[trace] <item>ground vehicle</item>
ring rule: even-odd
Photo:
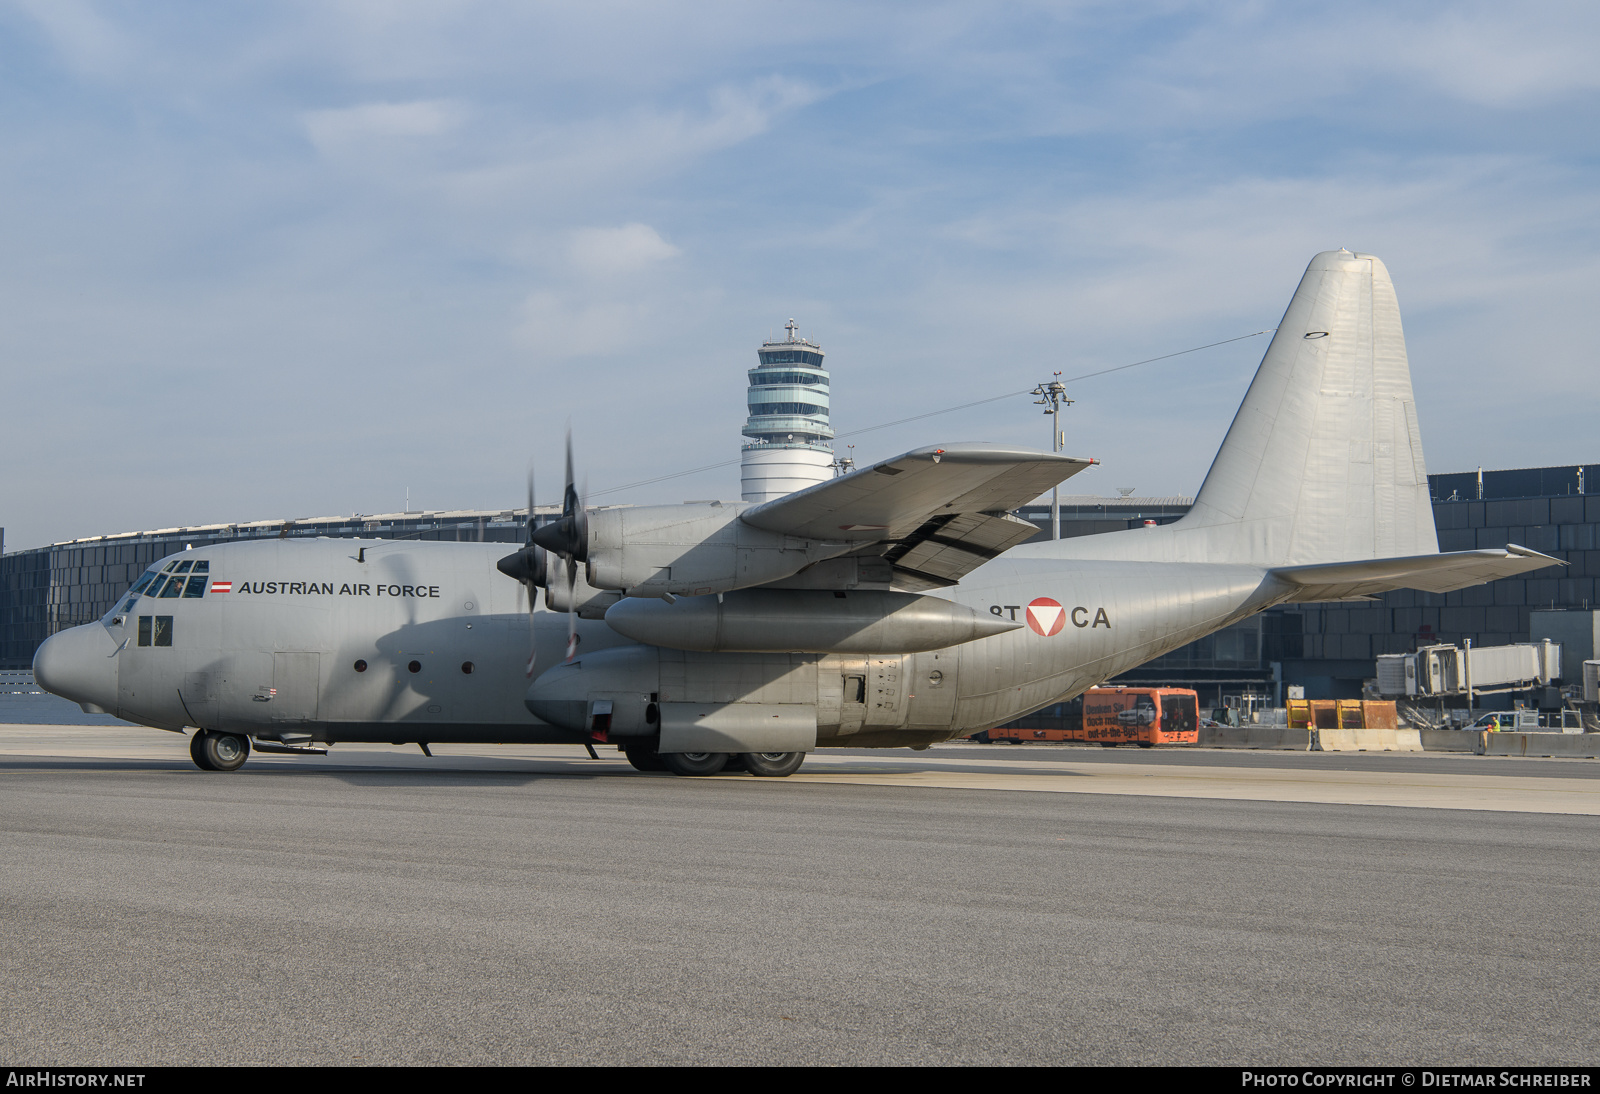
[[[1515,710],[1490,712],[1483,714],[1473,722],[1462,728],[1473,731],[1537,731],[1542,728],[1540,716],[1537,711]]]
[[[1148,747],[1158,744],[1195,744],[1198,740],[1198,696],[1193,690],[1170,688],[1092,688],[1076,698],[1041,710],[1003,726],[973,735],[972,739],[982,742],[1011,742],[1044,740],[1097,742],[1107,746],[1130,743]]]

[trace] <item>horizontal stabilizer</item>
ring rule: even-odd
[[[1448,592],[1557,565],[1565,565],[1564,561],[1515,545],[1509,545],[1503,550],[1479,550],[1349,562],[1275,568],[1270,575],[1299,588],[1288,600],[1303,602],[1368,596],[1403,588],[1439,593]]]

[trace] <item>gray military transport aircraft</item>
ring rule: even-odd
[[[187,551],[156,562],[101,621],[54,634],[36,652],[34,674],[43,689],[135,724],[192,734],[191,755],[203,770],[235,770],[252,750],[320,754],[332,743],[527,743],[616,744],[636,768],[705,776],[733,767],[766,777],[792,774],[808,751],[830,746],[919,748],[1019,717],[1278,603],[1355,598],[1403,587],[1445,592],[1557,563],[1524,547],[1439,553],[1399,312],[1388,271],[1376,257],[1337,250],[1311,260],[1190,512],[1174,524],[1017,547],[1036,530],[1010,512],[1093,462],[983,443],[922,448],[772,501],[585,510],[569,479],[561,517],[509,556],[501,544],[328,539],[240,542]]]

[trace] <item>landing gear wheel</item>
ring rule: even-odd
[[[248,738],[238,735],[204,731],[194,735],[199,743],[190,745],[192,754],[198,751],[196,762],[205,769],[217,771],[233,771],[240,767],[249,756],[250,748]]]
[[[797,771],[805,759],[805,752],[775,752],[742,754],[745,769],[754,776],[769,777],[785,777]]]
[[[205,746],[208,733],[203,730],[197,730],[190,736],[189,749],[192,760],[201,770],[217,770],[212,766],[207,754]]]
[[[624,747],[623,751],[630,764],[637,770],[644,772],[663,772],[669,770],[660,756],[654,749],[642,746],[636,746]]]
[[[680,752],[660,754],[660,759],[669,771],[682,776],[709,776],[720,772],[727,763],[728,753],[704,753]]]

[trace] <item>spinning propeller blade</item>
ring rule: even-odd
[[[534,469],[530,462],[527,487],[528,507],[528,540],[521,549],[498,560],[496,564],[498,570],[522,584],[527,594],[530,631],[530,654],[526,668],[526,675],[532,677],[537,655],[535,617],[537,590],[548,584],[549,568],[545,550],[533,541],[536,505],[534,483]]]

